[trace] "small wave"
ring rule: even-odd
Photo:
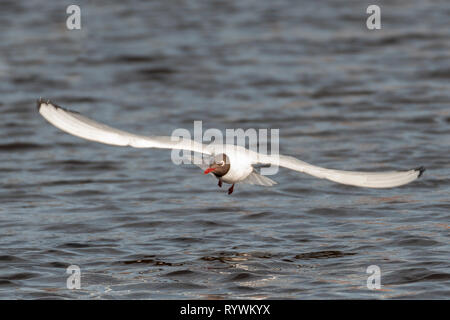
[[[40,149],[44,149],[48,147],[47,145],[38,144],[32,143],[28,143],[22,142],[24,143],[18,142],[13,142],[15,143],[0,144],[0,152],[20,151],[24,151]]]
[[[311,259],[321,259],[340,258],[342,257],[356,255],[356,253],[351,252],[345,253],[347,252],[335,251],[321,251],[317,252],[314,252],[299,254],[294,257],[296,259],[300,259],[304,260]]]

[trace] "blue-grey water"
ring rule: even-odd
[[[77,1],[81,9],[81,30],[66,29],[68,1],[2,1],[0,13],[0,299],[229,299],[238,298],[261,299],[380,299],[446,299],[450,297],[449,229],[450,207],[450,5],[448,0],[368,1],[181,1]],[[194,120],[203,120],[203,128],[280,129],[280,152],[324,167],[368,171],[414,168],[423,165],[428,169],[421,179],[400,188],[373,190],[340,185],[283,169],[273,179],[280,183],[270,188],[238,184],[230,197],[195,166],[174,166],[167,150],[119,148],[82,140],[59,131],[37,113],[34,102],[42,96],[60,105],[122,129],[143,134],[169,135],[177,128],[193,129]],[[381,5],[382,30],[366,29],[366,7],[371,4]],[[77,264],[81,270],[81,290],[66,289],[66,267]],[[366,268],[375,264],[381,269],[381,290],[368,290]]]

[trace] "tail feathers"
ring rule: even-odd
[[[261,175],[258,173],[254,171],[244,180],[241,182],[244,183],[256,185],[269,186],[271,186],[276,184],[278,183],[265,176]]]

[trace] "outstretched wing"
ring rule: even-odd
[[[324,168],[312,165],[303,161],[297,159],[293,157],[280,155],[269,155],[257,154],[257,163],[276,165],[314,176],[318,178],[327,179],[338,183],[360,187],[377,188],[389,188],[404,185],[413,181],[421,176],[425,170],[424,167],[403,171],[371,172],[347,171]]]
[[[120,146],[129,146],[137,148],[156,148],[173,149],[188,150],[196,152],[209,154],[205,146],[202,144],[189,139],[176,139],[179,137],[159,136],[146,136],[138,135],[119,130],[97,122],[86,117],[77,112],[67,110],[48,101],[46,102],[41,99],[37,103],[37,108],[40,114],[49,122],[61,130],[78,137],[106,144]]]

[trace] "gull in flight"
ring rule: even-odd
[[[419,178],[426,169],[422,167],[403,171],[369,172],[347,171],[319,167],[305,162],[290,156],[261,154],[240,146],[225,144],[211,144],[207,145],[188,139],[183,139],[166,136],[143,136],[130,133],[99,123],[84,116],[77,112],[65,109],[49,101],[39,99],[37,103],[38,112],[49,122],[61,130],[78,137],[110,145],[121,146],[128,146],[136,148],[153,148],[187,150],[207,155],[208,162],[203,161],[198,166],[203,169],[205,174],[211,174],[218,179],[218,186],[222,188],[222,183],[232,184],[227,193],[232,194],[235,183],[246,183],[258,185],[269,186],[276,184],[276,182],[257,172],[256,167],[275,165],[311,175],[318,178],[331,180],[338,183],[360,187],[375,188],[390,188],[405,185]]]

